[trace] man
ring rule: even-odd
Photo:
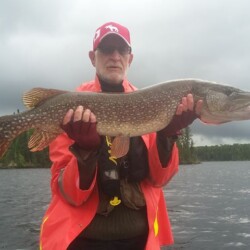
[[[166,208],[165,201],[161,187],[169,181],[178,170],[178,151],[175,143],[179,130],[191,124],[200,112],[202,104],[199,100],[194,113],[194,104],[192,95],[183,98],[176,111],[176,115],[171,123],[166,128],[159,132],[131,138],[129,152],[124,157],[118,158],[112,156],[110,148],[113,138],[99,135],[96,130],[96,115],[89,110],[79,105],[75,110],[70,109],[65,116],[62,125],[65,133],[59,136],[50,146],[50,156],[52,163],[52,201],[45,215],[41,228],[40,249],[49,250],[60,250],[64,249],[73,250],[83,249],[92,250],[113,250],[117,249],[156,250],[162,245],[168,245],[174,243]],[[77,91],[110,92],[130,92],[136,89],[126,78],[127,71],[133,59],[129,32],[127,28],[114,22],[103,24],[96,32],[93,41],[93,50],[89,52],[89,57],[96,70],[96,79],[78,87]]]

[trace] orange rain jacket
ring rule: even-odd
[[[70,244],[91,221],[96,213],[98,205],[98,192],[96,182],[96,174],[91,185],[88,190],[81,190],[79,187],[79,177],[77,161],[75,157],[68,149],[73,142],[65,133],[58,136],[50,145],[50,157],[53,164],[51,170],[52,177],[51,181],[52,199],[43,219],[40,235],[40,250],[66,250]],[[141,136],[148,150],[148,157],[150,172],[150,178],[142,181],[141,186],[146,202],[149,231],[147,242],[145,250],[159,250],[161,245],[169,245],[173,243],[173,237],[164,197],[161,187],[167,183],[174,175],[178,170],[179,159],[178,150],[176,144],[173,146],[172,154],[167,166],[162,166],[159,159],[156,141],[156,133],[152,133]],[[97,77],[95,80],[81,85],[77,88],[77,91],[86,91],[101,92],[100,84]],[[130,84],[127,80],[124,80],[123,85],[126,92],[134,91],[135,87]],[[63,196],[60,192],[58,178],[62,173],[62,183],[64,192]],[[67,201],[62,196],[67,197]]]

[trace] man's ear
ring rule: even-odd
[[[129,67],[132,62],[133,60],[133,54],[130,54],[129,63]]]
[[[93,51],[89,51],[89,57],[91,62],[94,67],[95,67],[95,52]]]

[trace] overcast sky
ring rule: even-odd
[[[134,55],[134,60],[131,66],[128,77],[133,84],[140,88],[164,81],[178,78],[199,78],[227,84],[246,90],[250,90],[249,84],[250,80],[250,0],[120,0],[73,0],[0,0],[0,115],[10,114],[18,109],[24,110],[21,99],[24,92],[34,87],[46,87],[73,90],[82,82],[90,80],[94,77],[95,72],[88,58],[88,53],[92,46],[92,41],[96,28],[108,21],[118,22],[128,27],[131,33],[132,46]],[[197,121],[190,127],[194,136],[195,145],[203,145],[250,142],[250,121],[230,123],[218,126],[206,126]]]

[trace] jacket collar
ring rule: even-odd
[[[131,92],[136,88],[133,88],[129,81],[126,78],[124,79],[122,84],[124,88],[124,92]],[[98,78],[96,74],[95,79],[95,81],[94,86],[95,84],[95,89],[97,92],[101,92],[101,86]]]

